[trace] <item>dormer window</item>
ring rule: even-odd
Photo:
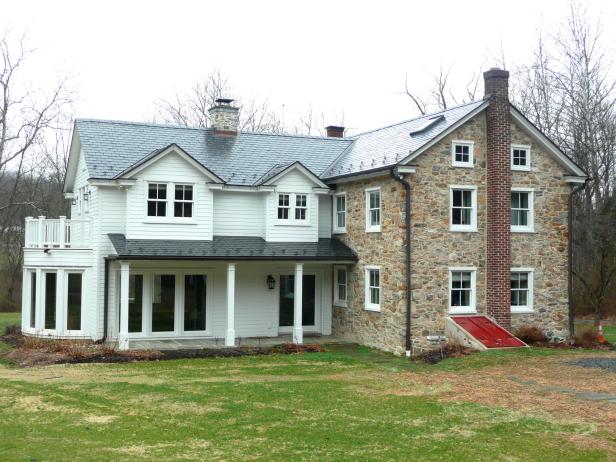
[[[290,194],[278,194],[278,220],[289,220],[289,214]]]
[[[531,165],[531,155],[530,146],[522,145],[512,145],[511,152],[511,169],[519,171],[530,171]]]
[[[308,194],[296,193],[279,193],[277,196],[277,216],[278,224],[299,225],[307,225],[309,218],[308,208],[309,206],[309,199]]]
[[[161,183],[148,183],[148,190],[147,213],[148,217],[166,217],[167,193],[167,184]]]
[[[458,140],[452,142],[452,149],[451,153],[452,157],[452,166],[459,167],[472,168],[474,164],[474,157],[473,153],[474,143],[473,141],[456,141]]]
[[[189,218],[193,216],[193,185],[186,185],[176,184],[175,187],[174,216],[174,217]]]

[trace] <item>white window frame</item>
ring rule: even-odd
[[[281,192],[276,194],[276,217],[277,221],[282,222],[287,222],[291,221],[292,217],[291,215],[292,209],[291,205],[292,201],[292,194],[290,193]],[[280,218],[279,213],[280,209],[287,210],[287,218]],[[280,201],[282,196],[287,196],[287,205],[281,205]]]
[[[449,267],[448,272],[448,277],[449,281],[448,286],[449,312],[451,314],[469,314],[476,313],[476,279],[477,267]],[[452,300],[451,293],[453,288],[452,285],[453,280],[452,275],[453,272],[471,272],[471,281],[470,304],[469,306],[452,306]]]
[[[450,185],[450,194],[449,213],[450,231],[455,232],[477,232],[477,210],[478,206],[477,201],[477,186],[467,185]],[[453,194],[454,190],[471,191],[471,224],[467,225],[453,224]]]
[[[382,203],[383,203],[381,190],[380,186],[375,188],[371,188],[365,189],[365,214],[366,232],[381,232],[382,212]],[[379,192],[379,223],[376,225],[371,224],[370,219],[370,212],[378,209],[370,209],[370,195],[375,192]]]
[[[337,193],[333,195],[333,208],[332,206],[333,214],[332,218],[333,222],[333,233],[346,233],[347,213],[347,200],[346,191],[341,193]],[[345,207],[343,211],[337,210],[337,202],[339,197],[344,197],[344,203]],[[338,221],[338,215],[341,214],[344,216],[344,227],[337,227]]]
[[[369,311],[373,311],[380,312],[383,293],[382,284],[382,274],[380,266],[366,266],[364,270],[365,294],[365,310]],[[376,288],[378,286],[370,286],[370,272],[375,270],[379,272],[379,284],[378,288],[379,292],[379,303],[377,304],[371,302],[370,292],[372,288]]]
[[[63,305],[62,309],[64,314],[63,319],[63,331],[67,334],[78,335],[82,335],[84,331],[85,317],[85,310],[84,312],[86,296],[85,271],[81,270],[77,270],[67,269],[64,274],[64,278]],[[81,307],[80,322],[81,329],[77,330],[72,330],[68,329],[68,284],[69,274],[81,274]],[[57,312],[55,316],[58,316]]]
[[[173,183],[173,189],[172,208],[171,217],[176,220],[195,220],[195,193],[196,189],[194,184],[188,183]],[[182,216],[178,217],[175,216],[175,203],[189,204],[188,203],[192,204],[191,211],[191,216],[189,217]],[[180,199],[176,199],[176,186],[191,187],[192,191],[192,200]],[[185,189],[183,191],[185,194]]]
[[[157,220],[166,219],[169,215],[169,195],[170,187],[169,183],[165,182],[157,181],[147,181],[145,191],[146,198],[145,211],[145,215],[148,220]],[[150,216],[148,212],[148,206],[150,201],[158,203],[163,202],[166,204],[165,209],[165,215],[160,216],[158,215]],[[157,198],[154,199],[149,197],[149,187],[154,184],[159,185],[165,185],[166,189],[166,199],[158,199],[158,187],[157,190]]]
[[[308,220],[308,193],[294,193],[293,219],[297,222],[306,223]],[[298,199],[303,196],[305,199],[305,205],[298,205]],[[298,218],[298,211],[302,211],[300,210],[304,210],[304,218]]]
[[[310,226],[311,204],[311,194],[307,192],[298,192],[278,191],[274,194],[275,202],[275,219],[276,225],[287,226]],[[302,195],[306,197],[306,206],[301,208],[305,208],[306,212],[306,219],[296,219],[296,209],[300,208],[297,205],[297,197]],[[288,219],[282,219],[278,218],[278,208],[288,208]],[[279,205],[279,198],[281,195],[285,195],[289,196],[289,203],[288,207],[282,206]]]
[[[185,224],[194,225],[198,224],[196,218],[198,210],[198,196],[199,188],[197,183],[185,182],[169,182],[157,180],[145,180],[144,197],[144,223],[157,224],[176,224],[183,225]],[[193,191],[192,210],[192,217],[174,217],[175,189],[175,184],[185,186],[192,186]],[[167,188],[166,209],[166,214],[163,216],[148,216],[148,203],[150,200],[154,201],[157,199],[149,199],[149,184],[165,184]],[[162,200],[157,201],[162,202]]]
[[[534,189],[530,188],[521,188],[515,187],[511,189],[511,193],[515,193],[515,192],[528,194],[528,222],[527,226],[523,226],[515,225],[511,224],[511,231],[514,232],[526,233],[530,233],[534,232]],[[511,206],[511,212],[513,209],[512,204]]]
[[[348,281],[348,276],[349,272],[346,266],[341,266],[337,265],[333,267],[334,273],[334,305],[342,307],[347,307],[348,291],[349,284]],[[345,285],[345,298],[343,299],[339,298],[339,285]],[[343,270],[345,274],[345,283],[343,284],[339,281],[338,276],[338,271]]]
[[[455,167],[470,168],[474,168],[474,142],[465,140],[453,140],[452,143],[451,152],[452,166]],[[456,161],[456,146],[467,146],[469,149],[469,162],[464,162]]]
[[[511,306],[511,313],[533,313],[534,311],[533,307],[534,289],[534,268],[522,267],[515,268],[511,268],[511,273],[528,273],[528,296],[527,300],[528,302],[526,306]]]
[[[511,147],[510,158],[511,166],[511,170],[518,171],[531,171],[531,146],[527,145],[513,144]],[[513,154],[515,149],[520,150],[526,150],[526,165],[522,166],[518,165],[514,165],[513,158]]]

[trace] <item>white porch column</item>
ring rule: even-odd
[[[227,327],[225,339],[225,346],[235,346],[235,332],[234,325],[235,303],[235,275],[236,263],[228,263],[227,274]]]
[[[129,314],[129,284],[130,264],[127,262],[121,262],[120,277],[120,318],[118,338],[118,350],[128,350],[129,348],[128,330]]]
[[[35,299],[36,297],[35,314],[35,329],[38,334],[44,329],[44,307],[42,301],[43,297],[43,293],[44,283],[43,278],[45,275],[41,268],[36,268],[36,292]]]
[[[302,312],[303,286],[303,263],[296,263],[295,267],[294,290],[294,315],[293,338],[293,343],[298,344],[303,344]]]

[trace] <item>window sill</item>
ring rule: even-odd
[[[450,226],[450,231],[453,232],[478,232],[478,228],[476,226],[462,227],[458,227]]]
[[[381,228],[379,225],[378,227],[374,227],[366,228],[366,233],[379,233],[381,232]]]
[[[530,172],[531,170],[531,168],[529,167],[511,167],[512,172],[513,171]]]
[[[199,223],[195,220],[173,219],[148,219],[143,221],[144,224],[162,224],[183,225],[196,225]]]
[[[334,229],[332,232],[332,234],[346,234],[347,232],[346,228],[344,229]]]
[[[365,311],[377,312],[381,312],[381,310],[380,306],[376,306],[372,305],[374,306],[365,306]]]
[[[294,221],[287,222],[283,221],[277,221],[274,226],[282,226],[301,227],[310,227],[311,225],[310,223],[306,223]]]
[[[346,301],[337,300],[333,302],[334,306],[347,308],[348,306]]]
[[[476,308],[470,307],[450,307],[449,310],[449,314],[457,315],[468,314],[477,314],[477,312]]]
[[[474,166],[473,164],[457,163],[452,163],[452,167],[457,168],[467,168],[471,169],[475,167]]]
[[[526,233],[531,234],[535,233],[535,232],[534,228],[516,228],[512,227],[511,230],[512,233]]]
[[[535,311],[531,308],[511,308],[511,314],[533,314],[534,312]]]

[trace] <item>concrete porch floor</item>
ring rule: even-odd
[[[130,350],[177,350],[200,349],[218,349],[227,348],[224,344],[224,338],[206,338],[202,339],[181,339],[141,340],[130,340],[129,345]],[[292,342],[292,335],[282,335],[275,337],[259,337],[237,338],[235,347],[267,347]],[[347,344],[352,342],[335,336],[317,335],[305,335],[303,340],[305,344]]]

